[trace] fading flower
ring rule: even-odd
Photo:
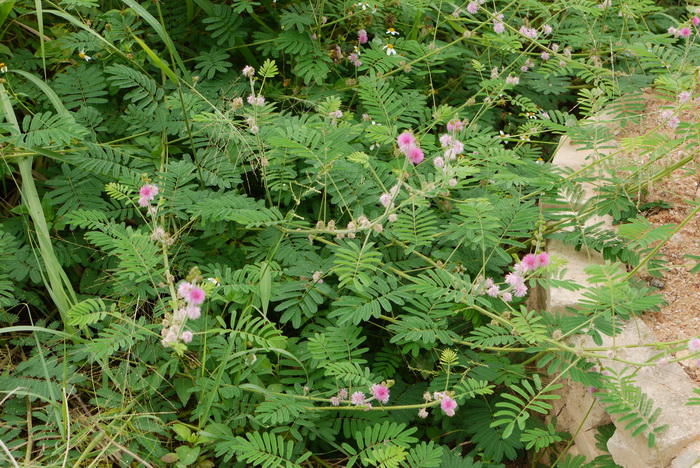
[[[252,66],[248,65],[247,65],[243,68],[242,73],[242,75],[247,77],[252,79],[255,73],[255,69]]]
[[[690,352],[693,352],[700,351],[700,339],[696,338],[694,338],[688,341],[688,348]]]
[[[517,297],[524,297],[527,293],[528,289],[526,285],[523,283],[519,283],[514,286],[514,295]]]
[[[389,206],[391,203],[391,195],[387,193],[383,193],[379,198],[379,202],[385,207],[389,207]]]
[[[182,333],[181,338],[184,343],[189,343],[192,341],[193,337],[193,333],[190,331],[186,331]]]
[[[353,393],[350,399],[351,403],[357,406],[363,405],[365,400],[365,396],[363,392],[358,391]]]
[[[193,320],[194,320],[198,319],[201,315],[201,308],[192,304],[185,309],[188,319]]]
[[[428,410],[427,412],[426,408],[421,408],[418,412],[418,416],[423,419],[427,418],[429,415]]]

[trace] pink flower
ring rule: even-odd
[[[359,59],[359,57],[356,52],[355,54],[354,52],[348,56],[348,60],[355,66],[358,67],[362,65],[362,63]]]
[[[667,126],[670,128],[674,129],[677,128],[680,123],[680,118],[676,116],[674,116],[667,122]]]
[[[338,391],[337,397],[338,397],[340,401],[343,401],[347,399],[348,395],[347,391],[346,389],[342,389]]]
[[[479,4],[477,2],[473,1],[469,3],[467,7],[467,11],[471,14],[475,14],[477,13],[479,8]]]
[[[464,149],[463,143],[459,140],[453,139],[450,146],[446,149],[444,153],[445,157],[450,160],[454,160],[458,154],[462,153]]]
[[[514,273],[510,273],[506,275],[505,280],[506,283],[514,286],[520,284],[524,284],[524,278]]]
[[[251,66],[250,65],[246,65],[243,69],[242,74],[244,76],[251,78],[253,77],[255,73],[255,69]]]
[[[553,30],[552,26],[545,24],[543,27],[543,31],[545,35],[547,35],[551,34]]]
[[[443,412],[448,416],[454,416],[455,411],[458,406],[455,400],[448,396],[442,398],[440,405]]]
[[[550,262],[550,257],[548,253],[546,252],[541,252],[537,257],[538,265],[541,267],[547,266]]]
[[[330,400],[331,404],[336,407],[340,405],[340,400],[336,395],[335,397],[331,397]]]
[[[696,338],[692,338],[688,343],[688,348],[690,352],[700,351],[700,339]]]
[[[538,263],[537,258],[534,254],[528,254],[523,257],[521,264],[525,267],[525,271],[530,271],[534,270],[538,267]]]
[[[691,21],[694,26],[696,26],[700,25],[700,17],[696,16],[694,16],[691,20]]]
[[[388,402],[390,395],[389,388],[384,385],[375,384],[371,386],[371,391],[374,397],[380,402],[384,404]]]
[[[688,102],[689,101],[691,97],[691,93],[687,91],[684,91],[678,94],[678,100],[682,103]]]
[[[358,406],[364,404],[364,402],[365,396],[363,392],[358,391],[353,393],[350,399],[351,403]]]
[[[520,33],[527,37],[531,39],[536,39],[538,35],[537,31],[535,29],[531,28],[527,28],[527,27],[523,25],[519,30]]]
[[[440,136],[439,140],[443,148],[447,148],[452,145],[453,139],[454,138],[450,135],[448,134],[444,134]]]
[[[186,308],[186,312],[188,317],[190,320],[194,320],[198,319],[201,315],[201,311],[200,307],[199,307],[191,305]]]
[[[365,29],[362,29],[358,31],[358,40],[360,44],[364,44],[368,42],[368,37],[367,33]]]
[[[384,193],[379,197],[379,201],[384,207],[388,207],[389,206],[391,202],[391,198],[390,194],[386,193]]]
[[[152,200],[156,196],[158,195],[159,191],[158,187],[154,185],[145,185],[141,187],[139,191],[139,195],[148,199],[148,201]]]
[[[514,76],[508,76],[506,79],[506,84],[511,84],[515,85],[519,84],[519,78]]]
[[[147,197],[143,197],[143,196],[139,198],[138,203],[141,207],[145,207],[149,206],[150,202],[150,201]]]
[[[182,282],[178,287],[177,294],[179,298],[185,299],[189,294],[192,288],[193,287],[191,283],[187,282]]]
[[[453,178],[448,181],[449,186],[454,187],[457,185],[457,179],[455,178]]]
[[[192,286],[188,294],[185,298],[185,301],[192,305],[198,305],[203,303],[206,296],[204,290],[197,286]]]
[[[503,22],[494,20],[493,24],[494,24],[493,28],[495,33],[500,34],[504,33],[505,31],[505,26]]]
[[[691,33],[691,29],[687,27],[685,27],[681,29],[679,33],[681,37],[686,38],[690,37]]]
[[[417,165],[421,163],[424,159],[424,154],[423,152],[420,148],[416,147],[412,147],[408,152],[407,156],[411,162],[415,165]]]
[[[190,331],[184,331],[181,336],[182,340],[184,343],[188,343],[192,341],[193,337],[193,333]]]
[[[484,283],[484,287],[487,288],[491,288],[493,285],[494,287],[494,282],[492,278],[487,278]]]
[[[524,283],[520,283],[515,285],[514,286],[514,293],[516,297],[524,297],[527,293],[528,288],[527,287]]]
[[[404,131],[398,136],[397,141],[399,147],[403,152],[415,146],[416,144],[416,140],[413,134],[409,131]]]
[[[512,294],[509,292],[504,292],[501,297],[501,299],[505,302],[511,302],[512,300]]]
[[[541,59],[544,61],[548,61],[550,59],[550,55],[547,51],[541,53]]]
[[[445,166],[445,162],[443,158],[438,156],[433,159],[433,163],[435,167],[439,168],[443,168]]]
[[[672,35],[677,36],[678,32],[678,30],[674,27],[669,27],[668,29],[668,33]]]
[[[493,285],[487,290],[487,294],[491,297],[495,298],[498,297],[500,291],[500,287],[497,285]]]

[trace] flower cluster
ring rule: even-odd
[[[680,118],[674,114],[673,110],[669,109],[662,111],[661,115],[662,119],[666,121],[666,126],[673,129],[677,128],[680,123]]]
[[[443,134],[439,139],[442,147],[445,151],[444,150],[444,155],[447,160],[455,160],[458,154],[462,153],[464,149],[464,144],[459,140],[448,134]]]
[[[505,32],[505,24],[503,21],[504,15],[501,13],[496,16],[496,19],[493,20],[493,26],[494,32],[498,33],[496,34],[501,34]]]
[[[139,191],[140,198],[139,196],[138,204],[142,207],[149,207],[151,201],[158,195],[159,191],[158,187],[152,184],[148,184],[141,187]]]
[[[544,251],[537,255],[533,254],[526,254],[521,261],[514,266],[513,272],[509,273],[504,277],[504,283],[508,286],[502,290],[500,286],[494,282],[492,278],[487,278],[479,288],[489,296],[495,298],[499,297],[505,302],[510,302],[513,297],[523,297],[527,294],[528,288],[525,282],[527,274],[535,271],[542,267],[547,266],[550,262],[550,255]]]
[[[161,344],[166,347],[172,346],[180,340],[185,343],[191,342],[194,334],[188,330],[184,330],[184,326],[187,320],[197,320],[201,315],[201,309],[199,306],[204,302],[206,295],[204,289],[199,286],[194,282],[183,281],[177,288],[177,296],[180,301],[176,310],[170,317],[163,320],[163,328],[161,332],[162,339]]]
[[[252,105],[262,107],[260,106],[264,106],[265,102],[265,98],[264,97],[260,95],[256,96],[254,94],[250,94],[247,98],[247,102]]]
[[[367,397],[363,391],[355,391],[350,397],[350,404],[357,406],[364,406],[366,410],[370,410],[373,407],[371,402],[376,400],[382,404],[388,403],[390,396],[390,392],[389,388],[391,383],[382,382],[381,384],[373,384],[369,389],[371,396]],[[341,389],[336,396],[330,398],[331,404],[334,406],[339,406],[341,402],[345,401],[348,397],[348,393],[346,389]]]
[[[424,154],[412,132],[408,131],[404,131],[398,136],[397,141],[400,151],[415,165],[420,164],[424,159]]]

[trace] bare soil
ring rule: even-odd
[[[659,312],[644,314],[643,319],[661,341],[676,341],[700,336],[700,274],[689,273],[698,261],[689,259],[686,255],[700,256],[700,216],[695,216],[661,248],[660,252],[668,262],[668,269],[663,272],[663,277],[656,279],[647,274],[640,277],[652,286],[657,287],[667,303]],[[653,164],[653,169],[667,167],[688,156],[693,155],[693,160],[666,178],[648,185],[642,198],[643,202],[663,201],[672,206],[668,209],[653,209],[646,213],[646,217],[655,227],[667,224],[678,224],[684,221],[694,208],[693,203],[700,203],[700,155],[698,151],[698,141],[692,141],[665,123],[661,112],[676,105],[674,101],[655,94],[645,93],[646,110],[640,122],[627,124],[616,136],[622,140],[648,134],[662,134],[674,139],[685,139],[677,150],[665,155]],[[695,95],[689,102],[691,107],[678,115],[683,123],[700,123],[700,98]],[[640,166],[650,161],[650,154],[628,153],[623,157],[630,163]],[[700,382],[700,368],[695,361],[681,361],[686,371],[696,382]]]

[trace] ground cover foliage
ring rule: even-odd
[[[502,467],[511,459],[566,466],[613,466],[609,458],[586,460],[566,454],[567,436],[542,421],[564,376],[600,390],[602,401],[630,420],[630,428],[654,445],[659,409],[634,387],[634,368],[618,375],[595,366],[605,349],[572,349],[564,340],[573,334],[612,335],[622,320],[657,306],[661,299],[618,268],[620,262],[658,272],[657,242],[670,238],[675,228],[652,230],[639,216],[637,196],[646,183],[669,172],[644,171],[644,177],[623,177],[603,164],[594,179],[602,186],[594,203],[578,208],[579,184],[592,176],[555,170],[548,162],[562,134],[595,148],[607,141],[610,129],[584,121],[610,104],[619,119],[634,115],[640,88],[654,86],[670,98],[665,124],[678,128],[681,139],[648,137],[628,144],[658,154],[694,140],[697,130],[677,118],[694,91],[697,60],[695,9],[670,2],[631,1],[399,2],[165,0],[161,2],[74,0],[0,2],[0,94],[3,200],[0,230],[0,323],[3,342],[0,416],[1,464],[96,466],[107,461],[123,466],[277,466]],[[590,268],[592,287],[580,309],[563,318],[524,304],[533,287],[579,287],[561,279],[564,263],[544,250],[547,237],[603,251],[611,263]],[[584,222],[592,214],[612,214],[622,225],[619,235]]]

